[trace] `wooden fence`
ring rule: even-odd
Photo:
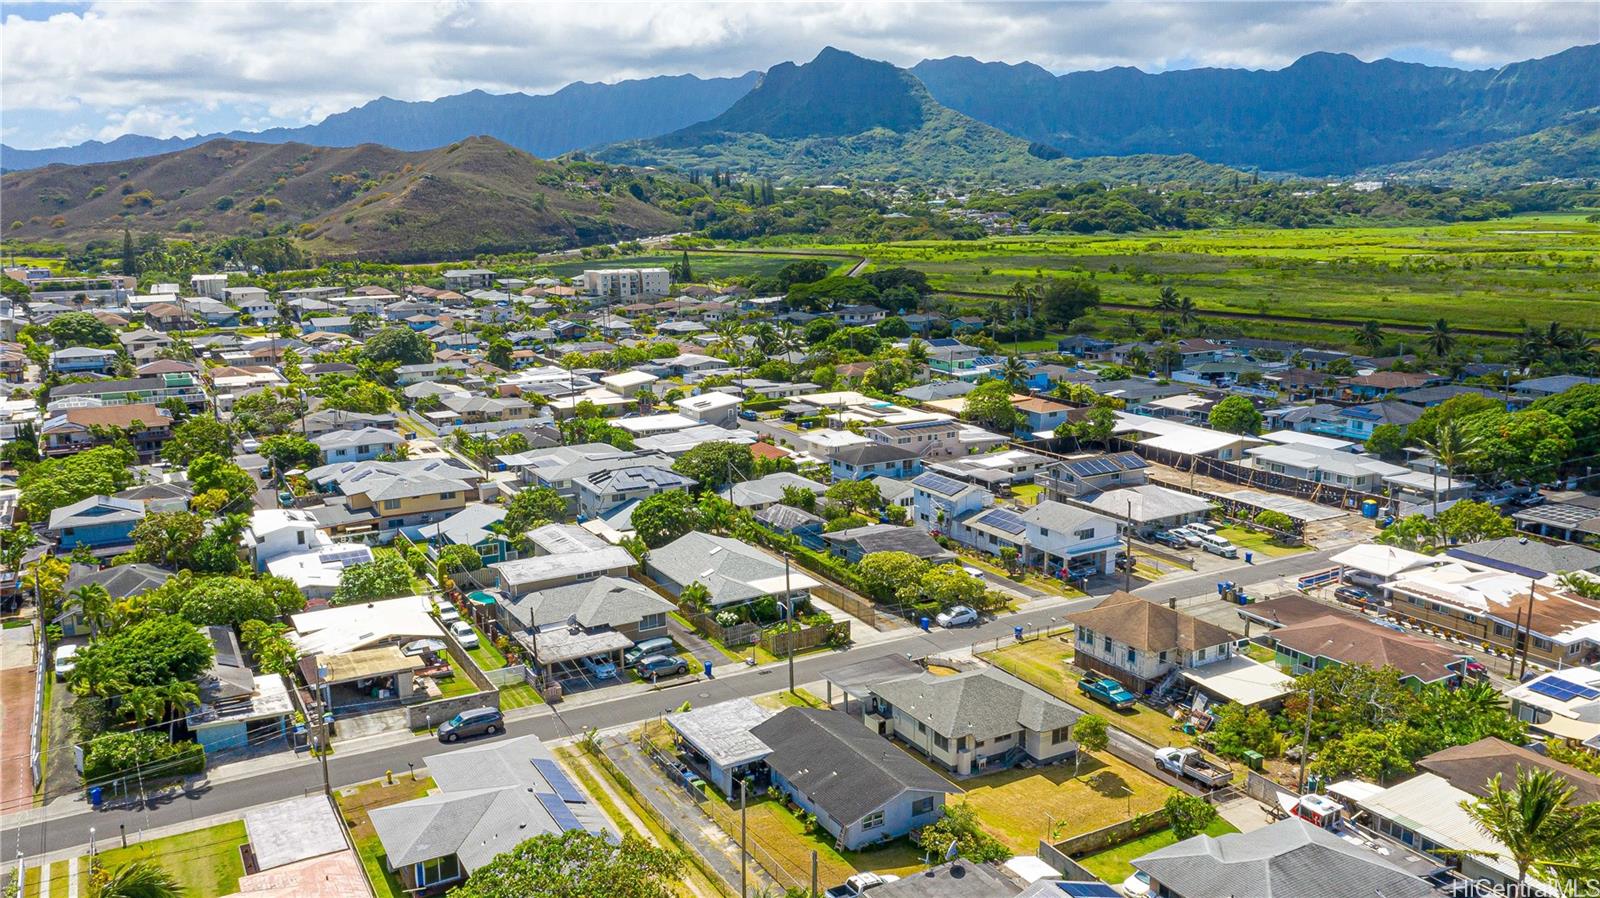
[[[760,633],[760,644],[762,648],[773,655],[781,657],[788,654],[793,643],[793,651],[800,652],[837,641],[841,643],[849,640],[849,621],[834,621],[824,625],[804,627],[796,631],[779,631],[765,630]]]

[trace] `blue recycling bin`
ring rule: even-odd
[[[930,619],[925,616],[919,618],[919,623],[920,629],[926,632],[930,630]]]
[[[1022,639],[1023,633],[1023,627],[1019,625],[1013,627],[1014,633],[1014,637],[1019,643]]]
[[[713,661],[708,660],[703,663],[704,675],[708,678],[713,678]]]
[[[1248,565],[1253,564],[1253,552],[1249,551],[1245,551],[1245,563]]]
[[[103,787],[99,786],[93,786],[88,789],[88,794],[91,805],[96,809],[100,808],[103,802]]]

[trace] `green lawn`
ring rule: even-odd
[[[1118,885],[1134,872],[1131,861],[1148,853],[1174,844],[1178,841],[1170,828],[1164,827],[1143,836],[1106,850],[1079,858],[1077,862],[1100,879],[1113,885]],[[1205,834],[1215,837],[1239,831],[1226,820],[1219,817],[1205,830]]]
[[[245,871],[238,849],[247,841],[245,825],[241,820],[208,828],[99,852],[96,863],[105,869],[138,860],[152,860],[171,873],[191,898],[213,898],[235,892]],[[80,892],[84,884],[80,878]]]
[[[507,663],[505,655],[494,645],[493,640],[474,624],[469,621],[479,640],[478,648],[468,650],[469,655],[481,670],[491,670],[505,667]]]
[[[440,655],[447,659],[454,674],[450,677],[436,680],[441,692],[441,697],[450,697],[469,694],[478,691],[478,688],[467,675],[458,661],[446,651]]]
[[[1076,777],[1072,763],[1024,770],[1017,768],[960,781],[966,792],[964,798],[987,829],[1014,851],[1025,854],[1036,851],[1039,840],[1053,833],[1055,840],[1081,834],[1160,808],[1170,788],[1147,774],[1106,752],[1085,755]]]
[[[1071,646],[1056,637],[1046,640],[1034,640],[979,654],[981,658],[1083,710],[1103,717],[1112,725],[1157,746],[1192,745],[1192,738],[1173,728],[1173,720],[1141,703],[1128,710],[1116,710],[1093,700],[1078,689],[1077,684],[1081,676],[1066,663],[1072,655]]]
[[[369,882],[378,898],[408,898],[408,894],[397,876],[388,870],[383,847],[370,821],[370,809],[396,804],[426,795],[434,785],[432,779],[425,777],[413,780],[408,775],[397,775],[393,786],[386,786],[382,780],[341,790],[335,796],[340,812],[344,817]]]
[[[1241,559],[1247,550],[1257,556],[1278,557],[1302,553],[1311,550],[1308,546],[1286,546],[1275,543],[1268,534],[1249,530],[1241,526],[1218,527],[1218,535],[1230,541],[1239,549]]]
[[[808,833],[803,822],[781,802],[764,797],[752,797],[747,807],[748,836],[752,856],[779,881],[788,885],[805,885],[809,883],[811,853],[815,851],[818,856],[819,882],[837,883],[860,871],[889,872],[904,875],[918,869],[922,855],[908,839],[900,839],[875,849],[853,852],[841,852],[835,849],[833,837],[821,829]],[[740,827],[738,804],[725,799],[708,785],[707,796],[700,806],[734,840],[738,839]]]
[[[509,686],[500,688],[500,707],[502,711],[506,711],[544,703],[533,685],[524,682]]]
[[[1252,642],[1245,645],[1242,650],[1245,655],[1255,661],[1266,664],[1277,664],[1277,654],[1271,647]]]
[[[785,255],[780,250],[769,254],[722,253],[690,252],[690,261],[695,281],[742,276],[771,276],[790,263],[816,257],[801,255]],[[682,259],[681,251],[626,256],[615,256],[604,259],[581,259],[553,264],[549,267],[553,276],[576,276],[586,269],[654,267],[670,267]],[[832,274],[844,274],[855,262],[840,258],[824,257],[819,260],[830,266]]]

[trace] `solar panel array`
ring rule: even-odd
[[[1119,898],[1117,891],[1112,887],[1103,883],[1091,882],[1058,882],[1056,884],[1059,890],[1071,898]]]
[[[1600,698],[1600,689],[1581,684],[1553,675],[1532,683],[1529,687],[1531,691],[1564,702],[1572,701],[1576,699],[1591,699]]]
[[[539,793],[535,796],[551,817],[556,826],[565,831],[585,829],[573,812],[561,798],[555,795],[546,793]]]
[[[1119,472],[1123,470],[1122,466],[1113,459],[1104,457],[1098,457],[1065,463],[1066,468],[1075,475],[1085,477]]]
[[[1026,523],[1014,513],[1003,509],[997,509],[988,513],[981,518],[981,523],[1008,533],[1016,534],[1021,533],[1026,529]]]
[[[1129,451],[1114,454],[1110,457],[1118,460],[1125,470],[1134,470],[1144,468],[1149,466],[1147,462],[1135,452]]]
[[[563,801],[569,803],[585,804],[587,800],[584,795],[572,782],[554,760],[542,758],[534,758],[532,763],[540,774]]]
[[[926,488],[945,495],[952,495],[963,489],[966,485],[959,481],[942,475],[930,472],[922,474],[913,480],[914,485]]]

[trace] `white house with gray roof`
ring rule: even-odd
[[[720,608],[748,603],[764,596],[773,596],[783,605],[788,597],[797,606],[808,602],[811,589],[821,584],[798,567],[790,565],[759,548],[730,538],[692,531],[674,541],[651,551],[646,557],[645,572],[673,595],[678,595],[693,582],[703,584],[710,593],[709,606]]]
[[[510,599],[516,599],[535,591],[595,579],[602,576],[625,577],[636,561],[626,550],[616,546],[608,546],[603,549],[570,553],[535,556],[491,565],[501,592]]]
[[[372,460],[387,453],[391,453],[407,443],[404,437],[394,431],[370,427],[363,427],[356,430],[336,430],[319,435],[311,440],[321,452],[325,463]]]

